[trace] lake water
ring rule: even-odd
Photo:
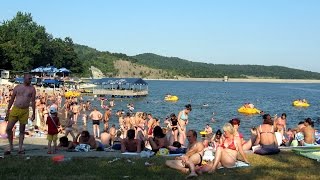
[[[244,135],[246,139],[250,136],[250,127],[256,126],[262,123],[262,117],[259,115],[253,115],[249,116],[237,113],[237,109],[246,102],[250,102],[254,104],[256,108],[272,115],[276,114],[280,115],[285,112],[288,117],[287,128],[294,128],[298,122],[303,120],[308,117],[312,118],[315,123],[315,127],[319,129],[320,102],[319,104],[320,84],[299,84],[277,83],[245,83],[223,82],[211,82],[179,81],[147,81],[149,84],[149,95],[145,98],[117,100],[115,101],[116,105],[113,109],[113,115],[110,124],[119,122],[114,115],[116,111],[122,109],[127,111],[127,103],[134,103],[135,108],[135,112],[142,111],[152,114],[160,119],[162,124],[166,116],[172,113],[178,114],[183,109],[185,105],[190,103],[192,106],[192,110],[189,116],[189,122],[188,129],[194,129],[199,131],[204,128],[206,123],[210,124],[214,131],[221,128],[226,122],[235,117],[240,118],[241,122],[240,130]],[[292,106],[292,102],[296,99],[306,99],[311,105],[307,108],[297,108]],[[168,93],[175,95],[179,97],[179,101],[175,102],[164,102],[164,96]],[[100,102],[94,101],[93,104],[100,105]],[[211,122],[212,116],[217,121]],[[203,107],[203,104],[208,104],[208,107]],[[91,123],[88,124],[90,129]]]

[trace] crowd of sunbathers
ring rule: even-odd
[[[220,167],[233,167],[238,159],[239,159],[249,164],[244,151],[253,149],[254,153],[264,155],[280,153],[279,146],[313,146],[319,144],[319,137],[313,125],[313,121],[309,118],[299,123],[296,128],[287,128],[286,121],[287,116],[284,112],[280,117],[272,117],[268,114],[262,115],[262,124],[257,127],[251,129],[251,138],[246,141],[239,131],[241,121],[237,118],[232,119],[225,124],[222,128],[214,132],[208,123],[204,130],[206,133],[200,142],[198,137],[199,132],[192,130],[187,130],[189,119],[188,115],[193,110],[190,104],[186,105],[177,115],[173,113],[162,122],[166,127],[161,127],[160,119],[152,116],[152,113],[138,112],[134,113],[132,107],[127,113],[122,110],[115,112],[119,122],[118,127],[114,124],[109,128],[109,122],[112,112],[111,105],[101,105],[104,109],[104,114],[100,113],[97,107],[91,107],[90,101],[84,102],[81,98],[71,98],[66,100],[62,108],[62,97],[59,93],[50,95],[44,92],[38,92],[36,102],[35,101],[37,111],[40,115],[41,121],[47,132],[48,146],[48,154],[55,153],[58,148],[74,151],[87,151],[91,149],[101,150],[110,149],[118,150],[122,152],[140,152],[147,149],[156,153],[163,148],[168,149],[171,153],[184,154],[173,160],[167,160],[166,166],[185,172],[190,172],[189,177],[196,176],[204,172],[213,172]],[[73,131],[80,117],[84,126],[87,127],[87,119],[92,120],[92,135],[86,130],[77,129],[77,136]],[[60,143],[57,145],[58,133],[63,129],[65,136],[59,138]],[[100,122],[104,124],[104,131],[100,134]],[[64,115],[58,116],[59,109],[63,109]],[[11,91],[4,91],[0,94],[8,93],[9,96]],[[70,133],[72,140],[67,139]],[[112,106],[116,105],[112,99]],[[207,161],[204,166],[203,161]]]

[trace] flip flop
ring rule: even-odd
[[[23,155],[21,154],[25,154],[25,151],[23,150],[19,151],[18,150],[18,154]]]
[[[8,150],[4,152],[4,155],[11,155],[11,151]]]

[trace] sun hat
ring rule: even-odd
[[[50,114],[52,114],[57,113],[57,109],[53,106],[51,106],[50,109]]]

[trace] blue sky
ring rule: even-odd
[[[86,1],[82,0],[67,0],[44,1],[30,0],[26,1],[9,1],[1,2],[0,11],[0,21],[13,19],[18,11],[31,13],[35,22],[46,27],[47,31],[55,37],[71,37],[75,43],[86,45],[104,51],[117,52],[132,55],[150,52],[165,56],[179,57],[187,60],[219,64],[245,64],[278,65],[313,71],[320,72],[320,23],[320,1],[316,0],[303,1],[299,0],[207,0],[163,0],[159,1],[143,0]]]

